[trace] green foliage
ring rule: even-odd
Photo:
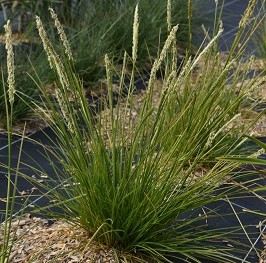
[[[115,249],[118,258],[141,262],[140,254],[159,262],[172,262],[173,258],[177,258],[184,262],[198,262],[208,259],[218,262],[241,262],[227,247],[217,241],[225,239],[237,244],[233,235],[236,229],[217,229],[205,231],[205,216],[198,216],[198,212],[204,207],[218,200],[225,199],[238,194],[242,190],[229,179],[244,176],[236,171],[240,164],[229,160],[244,140],[238,137],[241,130],[230,126],[237,117],[239,106],[246,95],[254,87],[262,84],[256,77],[246,83],[249,67],[244,72],[237,67],[233,73],[231,68],[240,61],[247,41],[252,36],[252,28],[248,31],[241,27],[225,61],[221,61],[217,48],[222,31],[218,26],[208,44],[202,46],[193,60],[188,46],[187,55],[177,73],[176,60],[176,26],[172,29],[154,61],[142,104],[136,111],[137,99],[134,95],[137,91],[133,80],[138,76],[138,63],[125,52],[122,66],[118,68],[106,54],[103,64],[106,75],[107,87],[101,87],[102,96],[100,96],[97,116],[88,103],[84,91],[84,82],[76,67],[76,62],[66,58],[61,43],[53,46],[54,35],[51,42],[43,33],[39,23],[38,28],[51,66],[54,71],[56,102],[42,85],[42,76],[37,76],[36,82],[42,94],[43,103],[39,109],[57,136],[54,147],[45,147],[48,154],[57,160],[58,165],[48,156],[51,166],[58,178],[51,184],[39,183],[42,188],[49,189],[48,197],[56,201],[55,205],[61,209],[62,214],[54,214],[82,227],[97,241]],[[163,69],[165,73],[159,90],[155,73]],[[208,169],[202,169],[207,160],[212,162]],[[141,40],[142,26],[140,21],[140,32],[135,32]],[[49,212],[49,206],[35,211]],[[113,82],[113,76],[119,76],[118,84]],[[114,107],[114,93],[118,96],[116,107]],[[243,16],[243,20],[249,18],[250,11]],[[131,64],[131,72],[127,71],[127,64]],[[40,166],[40,175],[45,173]],[[235,91],[236,87],[240,87],[237,95]],[[120,1],[116,7],[122,8]],[[118,24],[123,25],[119,17]],[[128,85],[125,79],[131,79]],[[242,183],[245,190],[248,186]],[[206,216],[214,216],[207,212]],[[139,52],[143,50],[139,45]]]
[[[191,63],[186,72],[182,71],[178,82],[174,79],[164,83],[165,87],[174,86],[175,88],[171,95],[173,98],[169,104],[166,116],[167,121],[165,126],[168,126],[175,118],[176,120],[172,129],[168,134],[172,139],[166,147],[166,151],[174,143],[178,140],[179,146],[176,154],[182,156],[187,152],[192,151],[196,151],[192,154],[195,158],[200,154],[201,158],[206,160],[206,162],[215,160],[218,156],[230,153],[236,149],[236,144],[240,142],[236,129],[246,129],[236,121],[242,117],[239,113],[241,102],[250,88],[249,85],[236,93],[237,87],[241,82],[242,72],[237,69],[234,65],[223,66],[221,59],[215,51],[211,51],[202,58],[200,69],[189,71],[197,57]],[[234,67],[235,73],[233,77],[236,80],[230,85],[227,84],[232,80],[232,73],[229,71]]]
[[[196,262],[200,259],[210,259],[216,262],[236,262],[241,260],[232,256],[227,248],[211,242],[223,237],[227,234],[220,230],[205,231],[201,217],[189,216],[190,211],[196,211],[213,202],[237,193],[238,186],[226,183],[233,175],[236,180],[238,164],[221,160],[212,163],[211,167],[198,177],[198,173],[205,162],[210,159],[214,161],[217,156],[229,156],[244,141],[237,138],[229,124],[235,119],[240,102],[248,91],[258,84],[254,78],[236,95],[235,90],[237,83],[243,83],[249,71],[241,72],[237,69],[234,73],[229,72],[234,62],[240,59],[245,41],[241,42],[241,29],[225,63],[221,63],[218,52],[215,48],[222,32],[221,28],[206,47],[201,49],[193,60],[188,57],[180,69],[180,75],[176,74],[175,60],[170,59],[175,53],[176,28],[174,26],[152,67],[149,81],[142,105],[134,119],[135,92],[134,79],[138,69],[134,67],[128,77],[125,69],[130,59],[125,53],[122,69],[118,71],[106,54],[105,67],[107,83],[107,97],[101,96],[99,108],[106,108],[95,117],[85,97],[83,83],[75,72],[74,65],[63,56],[63,52],[58,55],[47,38],[42,39],[56,76],[57,105],[42,88],[45,105],[42,110],[58,137],[57,149],[51,148],[46,149],[60,162],[60,168],[53,166],[60,182],[64,183],[63,189],[50,189],[50,198],[57,201],[56,205],[62,209],[64,218],[84,228],[98,241],[115,248],[119,257],[135,251],[158,261],[167,261],[166,256],[170,253],[175,253],[176,257],[189,262]],[[156,73],[163,65],[166,69],[162,87],[154,100],[156,85]],[[118,100],[117,107],[113,105],[114,88],[113,75],[119,76]],[[196,69],[201,60],[206,67],[201,71]],[[122,92],[126,87],[128,91],[125,99]],[[132,80],[128,86],[125,81],[126,77]],[[234,84],[228,86],[229,80]]]
[[[200,155],[191,163],[194,148],[181,154],[176,158],[175,154],[179,147],[177,140],[167,152],[159,145],[163,143],[168,144],[174,141],[168,135],[172,122],[166,131],[164,113],[168,103],[166,98],[161,98],[160,111],[153,108],[143,106],[141,116],[135,124],[130,119],[126,126],[123,118],[125,113],[120,108],[114,109],[109,101],[110,109],[107,113],[107,118],[102,111],[95,121],[82,92],[82,85],[74,74],[68,71],[67,75],[70,81],[70,86],[75,88],[72,92],[78,103],[73,105],[67,98],[68,94],[64,88],[57,82],[58,87],[62,95],[64,106],[59,109],[50,101],[46,101],[47,110],[52,110],[52,127],[58,136],[59,144],[59,149],[50,153],[55,156],[62,166],[60,170],[54,167],[60,182],[65,182],[63,190],[52,190],[50,198],[59,201],[56,205],[62,209],[64,218],[86,229],[96,240],[116,249],[119,256],[135,251],[155,259],[164,261],[167,253],[175,252],[177,257],[186,257],[193,263],[195,258],[212,258],[218,262],[236,262],[221,246],[221,253],[208,240],[221,238],[225,233],[209,231],[205,232],[203,227],[195,227],[196,222],[203,223],[202,218],[193,216],[184,219],[184,214],[202,207],[214,201],[223,197],[224,193],[220,195],[214,195],[217,188],[223,189],[222,185],[236,166],[222,161],[216,164],[200,178],[196,178],[197,165],[201,163]],[[128,107],[135,102],[129,94],[128,101]],[[112,84],[110,81],[109,96],[112,97]],[[223,190],[230,194],[227,185]],[[128,128],[133,134],[127,134]],[[63,113],[66,108],[67,112]]]

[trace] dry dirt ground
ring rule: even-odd
[[[59,263],[65,262],[66,263],[116,263],[117,259],[113,250],[103,246],[103,245],[95,243],[87,233],[79,227],[71,225],[62,220],[55,221],[53,224],[49,224],[49,221],[27,215],[21,219],[13,222],[12,225],[11,237],[15,237],[15,241],[11,251],[11,254],[9,263],[44,263],[48,262]],[[258,262],[253,263],[266,263],[266,255],[264,250],[258,257]],[[266,249],[266,234],[262,233],[261,237]],[[0,241],[3,237],[3,231],[1,228],[0,235]],[[260,230],[266,225],[262,223],[258,228]],[[121,260],[119,262],[127,263],[125,261]],[[151,263],[151,261],[146,261],[147,263]]]
[[[62,220],[59,220],[54,223],[49,225],[47,220],[34,217],[28,215],[20,220],[12,222],[12,230],[11,237],[16,236],[16,240],[12,249],[9,263],[28,263],[30,262],[35,263],[58,262],[58,263],[63,262],[75,263],[80,262],[115,263],[115,256],[112,250],[105,247],[94,242],[90,242],[90,238],[84,230],[69,224]],[[0,240],[3,240],[3,230],[0,231]]]

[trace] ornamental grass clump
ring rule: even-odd
[[[51,68],[55,74],[56,101],[47,93],[40,80],[36,80],[42,93],[43,105],[39,109],[57,136],[56,142],[52,141],[55,147],[46,147],[47,152],[57,160],[58,165],[47,156],[58,179],[53,182],[56,188],[43,184],[50,191],[47,195],[62,212],[55,215],[62,217],[86,230],[91,236],[87,247],[93,239],[113,248],[117,256],[117,261],[145,262],[152,259],[158,262],[174,262],[177,258],[182,262],[200,262],[207,259],[217,262],[241,262],[241,256],[233,256],[233,250],[221,242],[217,242],[225,239],[233,245],[239,243],[233,238],[237,229],[206,229],[206,218],[215,216],[206,207],[217,200],[226,199],[242,190],[230,180],[244,175],[237,172],[238,164],[214,157],[230,157],[244,140],[237,138],[231,125],[238,117],[238,107],[247,92],[258,82],[252,79],[246,87],[241,81],[247,76],[237,68],[233,73],[231,70],[241,55],[240,37],[234,45],[233,49],[223,63],[217,49],[219,39],[223,31],[222,23],[210,42],[201,48],[195,58],[191,58],[189,52],[177,74],[176,66],[174,58],[177,29],[182,25],[169,26],[169,34],[153,65],[142,103],[135,112],[136,101],[134,80],[137,73],[138,44],[137,37],[139,33],[138,5],[135,11],[133,46],[131,55],[125,53],[121,69],[115,66],[107,53],[104,60],[106,76],[107,96],[100,96],[97,115],[87,102],[82,81],[75,72],[72,59],[69,58],[67,50],[57,49],[52,45],[46,33],[40,18],[36,17],[37,27]],[[161,82],[157,81],[156,74],[164,66],[166,74]],[[129,76],[126,70],[127,63],[133,63],[133,68]],[[207,160],[212,162],[208,169],[200,170]],[[114,75],[119,77],[118,87],[113,84]],[[239,80],[241,84],[237,94],[235,89]],[[38,209],[45,214],[50,207]],[[168,1],[168,17],[171,9],[170,1]],[[114,106],[114,94],[118,102]],[[207,65],[202,71],[200,65]],[[128,85],[125,79],[131,80]],[[63,46],[68,47],[66,41]],[[104,86],[101,93],[105,93]],[[44,172],[40,167],[40,174]]]

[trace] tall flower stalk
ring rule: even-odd
[[[5,81],[2,74],[2,84],[4,92],[5,103],[6,109],[6,116],[8,144],[7,177],[7,187],[6,205],[5,212],[4,231],[3,240],[1,246],[0,262],[4,263],[8,262],[10,255],[13,241],[11,235],[11,228],[12,216],[14,208],[16,191],[17,177],[17,173],[14,181],[12,181],[11,173],[12,143],[12,125],[13,121],[12,119],[13,113],[13,109],[15,93],[15,73],[14,55],[12,41],[12,33],[10,20],[8,20],[6,25],[4,26],[5,30],[5,45],[7,53],[7,89]],[[11,190],[13,185],[13,191]]]

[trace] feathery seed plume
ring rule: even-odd
[[[49,9],[51,16],[53,19],[59,35],[63,45],[65,49],[65,52],[68,57],[69,60],[73,60],[73,57],[69,43],[63,28],[56,14],[52,8],[50,6]]]
[[[262,76],[262,77],[255,79],[257,80],[253,82],[252,86],[253,88],[257,88],[261,86],[262,84],[266,82],[266,76]]]
[[[74,128],[73,122],[68,113],[68,108],[65,102],[61,91],[57,88],[56,87],[55,92],[56,98],[60,107],[61,111],[62,114],[66,122],[68,128],[71,133],[74,133],[75,129]]]
[[[47,55],[48,61],[51,69],[53,69],[53,65],[52,61],[53,51],[52,51],[53,49],[48,39],[48,37],[45,31],[41,20],[39,16],[36,16],[36,23],[40,38],[41,38],[43,45],[43,47]]]
[[[252,14],[253,14],[256,4],[259,1],[257,0],[250,0],[246,9],[245,10],[243,15],[239,23],[239,28],[243,28],[246,27],[250,20]]]
[[[107,54],[105,54],[105,58],[104,59],[105,63],[106,71],[107,82],[109,83],[111,80],[111,62]]]
[[[105,54],[105,59],[104,57],[106,71],[107,85],[108,90],[109,102],[112,103],[112,80],[111,69],[111,65],[112,65],[110,60],[107,54]],[[111,113],[112,115],[112,110]]]
[[[258,158],[260,155],[265,154],[265,149],[259,149],[258,151],[250,155],[249,158]]]
[[[167,19],[168,33],[171,31],[172,25],[171,19],[172,17],[172,5],[171,1],[173,0],[167,0]]]
[[[176,38],[176,33],[178,29],[178,25],[177,25],[173,27],[165,42],[165,43],[161,52],[158,59],[156,59],[151,70],[148,86],[148,90],[149,90],[156,75],[156,73],[159,69],[161,64],[165,58],[167,54],[167,52],[171,46],[173,42]]]
[[[188,0],[188,18],[189,20],[192,16],[192,0]]]
[[[211,147],[214,140],[216,136],[215,135],[214,131],[211,131],[209,135],[206,143],[204,147],[204,148],[208,148]]]
[[[12,37],[12,32],[10,22],[10,20],[8,20],[6,25],[4,26],[5,30],[5,34],[6,40],[5,47],[7,51],[7,64],[8,80],[7,78],[8,86],[8,91],[10,105],[14,103],[15,85],[15,80],[14,73],[15,69],[14,62],[14,54],[13,49],[11,35]]]
[[[61,86],[63,90],[64,91],[62,91],[58,88],[55,89],[55,91],[56,97],[58,102],[63,116],[66,122],[68,128],[71,133],[74,133],[75,131],[73,121],[70,114],[69,113],[68,107],[66,102],[66,98],[63,97],[63,93],[62,92],[66,92],[70,91],[70,86],[68,78],[65,72],[64,66],[63,65],[58,55],[56,53],[56,60],[54,56],[55,65],[55,69],[57,72]]]
[[[58,75],[61,86],[63,91],[57,88],[55,90],[55,94],[61,110],[63,116],[67,124],[67,126],[70,132],[74,133],[74,126],[72,118],[71,120],[71,115],[69,114],[68,107],[62,92],[66,92],[71,91],[69,81],[67,75],[66,75],[64,66],[61,61],[59,56],[57,54],[53,54],[52,58],[55,66],[55,69]]]
[[[132,57],[133,63],[135,63],[137,58],[138,43],[138,39],[139,23],[138,8],[138,4],[137,3],[135,10],[134,16],[133,29],[133,38],[132,53]]]
[[[57,72],[58,73],[61,84],[65,89],[68,89],[70,85],[68,79],[66,75],[64,66],[61,61],[59,55],[57,54],[49,40],[45,30],[44,29],[41,19],[37,16],[36,17],[36,22],[38,31],[43,44],[43,47],[47,55],[48,59],[51,69],[55,69]]]
[[[186,64],[183,65],[181,69],[181,72],[180,72],[178,77],[175,83],[174,87],[179,89],[179,85],[187,75],[192,69],[191,68],[191,56],[190,56],[187,61]]]
[[[61,85],[66,92],[69,91],[70,91],[70,86],[69,81],[67,75],[65,71],[65,68],[60,59],[59,55],[58,54],[54,54],[56,55],[53,55],[54,65],[55,63],[55,68],[59,77],[59,78]]]
[[[121,75],[119,87],[122,87],[124,82],[124,78],[126,73],[127,57],[127,52],[125,51],[124,53],[122,66]]]

